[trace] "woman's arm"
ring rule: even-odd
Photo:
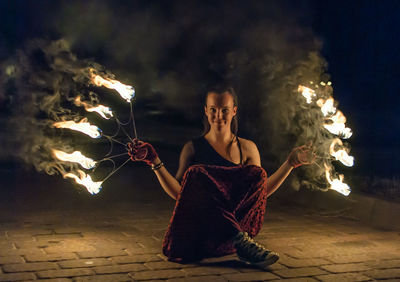
[[[179,168],[177,172],[176,177],[173,177],[163,165],[160,169],[154,170],[154,171],[162,187],[167,194],[171,197],[176,200],[177,197],[181,189],[181,184],[177,181],[182,178],[184,173],[189,166],[191,158],[193,157],[194,151],[192,141],[186,143],[182,150],[180,155]],[[161,161],[158,157],[154,160],[153,165],[161,164]]]
[[[315,158],[314,154],[309,146],[304,145],[293,149],[288,158],[272,175],[267,178],[267,197],[274,193],[281,185],[295,167],[305,164],[311,164]],[[261,166],[260,155],[256,144],[250,141],[248,144],[248,158],[245,164],[251,164]]]
[[[268,197],[276,191],[281,185],[288,176],[293,169],[293,165],[292,167],[287,160],[279,167],[279,169],[272,174],[272,175],[267,178],[267,197]]]

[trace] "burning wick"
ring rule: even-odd
[[[316,96],[315,91],[307,87],[300,85],[298,87],[298,92],[301,92],[304,97],[306,98],[306,101],[309,105],[312,101],[312,98]]]
[[[79,151],[74,151],[73,153],[69,154],[60,150],[52,149],[52,152],[54,156],[58,159],[62,161],[65,161],[79,163],[83,168],[87,169],[91,169],[95,167],[96,163],[96,161],[95,161],[90,158],[86,157]]]
[[[95,107],[86,102],[82,102],[80,96],[79,96],[75,98],[74,102],[76,106],[84,106],[85,110],[89,112],[96,112],[101,116],[106,119],[111,119],[109,118],[113,117],[113,113],[111,110],[111,108],[101,105],[99,105]]]
[[[335,151],[335,147],[336,145],[340,146],[344,146],[343,145],[342,141],[338,138],[337,138],[335,139],[334,139],[330,146],[330,153],[335,159],[339,161],[343,164],[349,167],[353,166],[354,164],[354,158],[353,156],[349,156],[347,152],[343,149],[338,149],[340,150]]]
[[[77,170],[78,174],[79,172],[79,177],[76,175],[72,173],[67,173],[62,176],[65,178],[73,178],[77,183],[82,185],[85,186],[89,193],[93,194],[97,194],[101,190],[101,186],[104,181],[94,182],[91,177],[81,170]]]
[[[344,176],[345,175],[341,174],[339,175],[339,179],[331,179],[330,170],[330,169],[325,163],[325,170],[326,178],[331,186],[330,189],[332,189],[344,195],[344,196],[348,196],[350,194],[351,190],[349,186],[345,183],[343,182]]]
[[[100,129],[96,126],[92,125],[89,122],[88,123],[86,117],[79,122],[77,123],[73,121],[71,121],[57,122],[53,124],[54,127],[59,128],[67,128],[73,130],[79,131],[93,138],[100,138],[102,134]]]
[[[91,77],[91,81],[94,85],[99,86],[104,86],[110,89],[114,89],[115,90],[119,93],[121,97],[129,103],[133,98],[135,94],[135,90],[132,86],[123,84],[117,80],[105,78],[101,77],[100,75],[94,74],[92,68],[90,71]]]

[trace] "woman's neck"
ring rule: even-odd
[[[210,129],[210,130],[205,136],[205,138],[213,143],[224,143],[222,144],[230,143],[233,139],[234,135],[229,128],[229,130],[223,131],[217,131]]]

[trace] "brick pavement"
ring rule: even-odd
[[[162,198],[154,201],[132,203],[121,207],[97,207],[92,210],[63,208],[49,210],[31,209],[15,214],[9,210],[2,210],[0,220],[0,281],[28,281],[42,279],[46,281],[277,281],[371,281],[383,279],[390,281],[400,280],[400,236],[398,232],[377,230],[364,226],[357,222],[337,217],[326,217],[312,211],[305,211],[298,207],[282,206],[277,202],[270,204],[263,229],[257,238],[262,243],[281,254],[281,259],[265,272],[242,263],[233,255],[222,258],[204,260],[197,264],[182,265],[166,261],[165,257],[161,254],[161,241],[169,220],[173,206],[173,201]]]

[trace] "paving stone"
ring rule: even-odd
[[[19,256],[32,255],[38,255],[43,254],[43,251],[41,249],[34,247],[33,248],[15,249],[7,251],[7,254],[10,255],[16,256],[21,255]]]
[[[77,258],[76,254],[72,253],[68,253],[50,254],[46,254],[42,253],[38,255],[33,254],[29,254],[24,256],[26,261],[29,262],[36,262],[49,261],[53,261],[68,260],[75,259]]]
[[[115,282],[132,281],[132,278],[127,274],[112,274],[110,275],[103,275],[87,276],[77,277],[73,280],[76,282],[84,282],[88,281],[103,282]]]
[[[53,270],[41,271],[37,272],[37,276],[40,278],[49,278],[68,277],[93,275],[94,273],[92,270],[88,269],[78,268],[80,269],[69,269]]]
[[[133,273],[130,273],[134,280],[143,280],[162,279],[168,279],[172,278],[183,277],[187,275],[183,272],[179,270],[157,270],[155,271],[145,271]]]
[[[371,277],[375,279],[387,279],[396,278],[400,280],[400,268],[396,268],[394,269],[376,270],[374,270],[368,271],[364,273],[365,275]]]
[[[316,279],[311,277],[307,277],[305,278],[286,279],[272,280],[270,281],[272,282],[283,282],[281,281],[288,282],[318,282],[320,281]]]
[[[380,261],[376,262],[377,261],[369,262],[364,263],[369,266],[373,269],[381,269],[396,268],[400,268],[400,260],[382,260],[384,261]],[[1,261],[1,256],[0,259]]]
[[[302,277],[319,275],[323,274],[327,274],[327,272],[315,267],[310,267],[306,268],[299,268],[289,269],[285,269],[274,271],[274,273],[281,277],[286,278]]]
[[[217,276],[214,275],[210,276],[201,276],[191,277],[177,278],[165,280],[160,280],[162,281],[175,282],[202,282],[206,281],[213,282],[223,282],[228,281],[228,280],[221,276]]]
[[[97,251],[93,251],[77,252],[77,253],[80,258],[99,258],[104,257],[123,256],[127,256],[128,254],[126,251],[122,250],[95,250]]]
[[[51,282],[70,282],[74,280],[67,278],[56,278],[54,279],[40,279],[40,281]]]
[[[162,260],[159,256],[152,254],[142,254],[144,255],[129,256],[115,257],[111,257],[111,260],[115,263],[119,264],[130,263],[141,263],[145,262],[162,261]]]
[[[27,280],[25,281],[35,280],[36,278],[36,276],[32,273],[9,273],[7,274],[0,274],[0,281],[8,281],[6,282],[15,281],[20,281]]]
[[[279,277],[269,272],[255,272],[251,273],[246,273],[228,274],[224,274],[223,277],[229,281],[258,281],[263,280],[263,281],[267,280],[271,280],[279,278]]]
[[[335,273],[354,272],[358,272],[367,270],[371,269],[370,267],[362,263],[355,263],[357,264],[351,263],[353,264],[345,264],[325,265],[321,266],[321,269],[327,270],[328,272]]]
[[[341,274],[332,274],[326,275],[316,276],[316,278],[323,282],[336,282],[340,281],[341,282],[353,282],[364,281],[368,281],[372,280],[368,277],[360,273],[343,273]]]
[[[42,235],[35,235],[36,240],[41,241],[59,241],[67,239],[71,239],[82,238],[82,235],[79,233],[75,233],[71,234],[60,234]]]
[[[67,260],[58,262],[61,268],[74,268],[87,267],[102,266],[114,264],[110,260],[103,258],[96,258],[94,259],[87,259]]]
[[[0,265],[10,263],[22,263],[23,261],[22,257],[20,256],[0,256]]]
[[[45,252],[49,254],[53,253],[74,252],[88,252],[97,250],[93,246],[89,245],[84,241],[79,239],[75,239],[73,240],[65,240],[56,245],[52,246],[47,246],[49,247],[44,248]]]
[[[179,269],[183,268],[192,267],[195,265],[191,264],[183,264],[175,263],[167,261],[158,261],[156,262],[148,262],[144,264],[144,265],[150,269],[156,270],[165,269]]]
[[[121,265],[104,266],[96,267],[95,266],[94,271],[98,274],[118,273],[131,272],[141,271],[148,270],[143,264],[123,264]]]
[[[47,262],[38,262],[34,263],[26,263],[10,264],[6,264],[2,266],[3,271],[8,273],[13,272],[18,272],[35,271],[57,269],[58,267],[55,263]]]
[[[207,267],[203,266],[198,267],[184,268],[185,269],[181,270],[189,276],[212,275],[210,274],[222,274],[239,273],[239,271],[233,268],[227,267],[223,267],[211,266]]]
[[[328,264],[330,264],[330,262],[322,258],[304,259],[295,259],[286,257],[280,259],[279,262],[280,263],[286,266],[294,268],[304,267],[317,266]]]

